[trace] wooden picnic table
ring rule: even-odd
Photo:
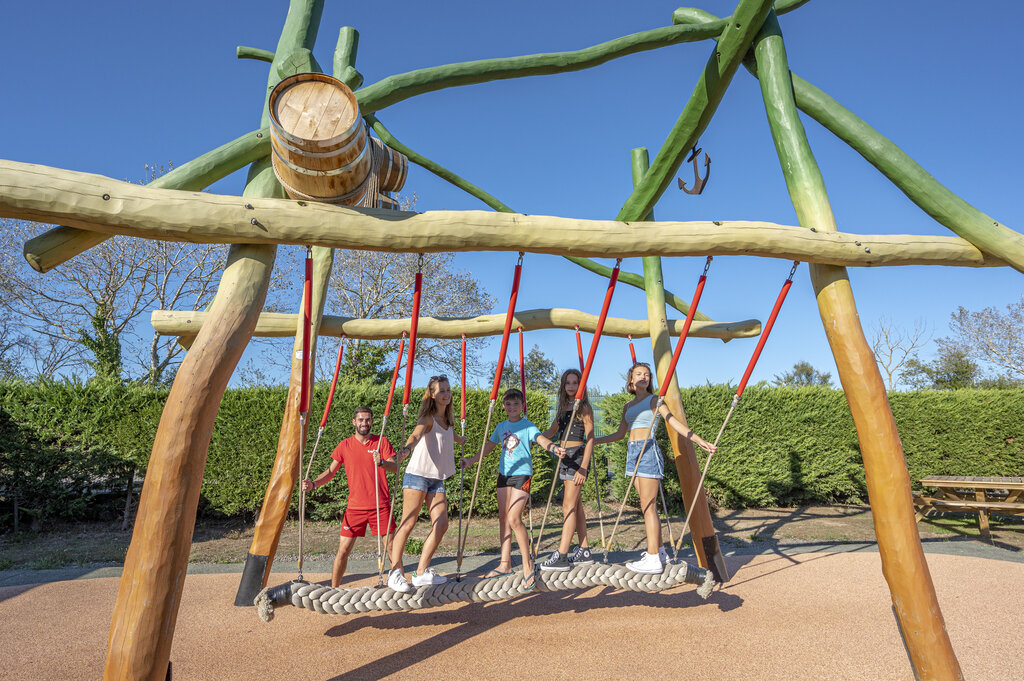
[[[936,496],[917,493],[913,496],[918,521],[930,512],[955,511],[978,513],[979,527],[983,539],[991,543],[988,515],[994,513],[1024,516],[1024,477],[929,476],[920,480],[921,486],[937,489]]]

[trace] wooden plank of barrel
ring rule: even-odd
[[[372,145],[373,169],[377,173],[381,192],[396,192],[402,189],[407,177],[409,162],[405,155],[389,147],[377,138],[371,138]]]
[[[272,157],[274,171],[282,185],[292,198],[356,205],[364,198],[370,173],[372,157],[366,127],[359,114],[358,104],[351,90],[341,81],[325,74],[304,72],[282,80],[272,91],[269,102]]]

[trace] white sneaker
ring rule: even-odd
[[[661,561],[658,554],[652,554],[645,552],[640,560],[625,563],[625,566],[631,571],[642,574],[660,574],[664,571],[664,566]]]
[[[399,593],[409,593],[413,591],[413,586],[409,584],[399,570],[397,569],[390,572],[387,581],[387,587]]]
[[[422,586],[439,585],[446,582],[447,578],[436,574],[435,570],[432,568],[428,568],[421,574],[414,574],[412,581],[413,586],[418,587]]]

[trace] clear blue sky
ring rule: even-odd
[[[238,3],[180,0],[174,3],[78,2],[18,3],[8,8],[0,32],[6,102],[0,114],[4,143],[0,157],[138,180],[146,163],[184,162],[258,125],[268,64],[234,58],[236,44],[273,50],[287,9],[285,0]],[[1024,147],[1022,66],[1017,45],[1024,4],[989,2],[965,12],[962,2],[814,1],[781,19],[792,69],[836,98],[894,141],[953,191],[1010,228],[1024,229],[1019,158]],[[380,112],[380,118],[401,141],[470,179],[524,213],[601,219],[614,217],[630,189],[629,149],[646,145],[654,155],[688,97],[711,48],[699,42],[635,55],[584,72],[493,83],[426,94]],[[361,32],[358,66],[369,84],[391,74],[455,61],[574,49],[670,23],[675,3],[547,2],[344,3],[328,0],[314,56],[329,71],[339,26],[352,24]],[[713,178],[700,198],[670,188],[655,210],[659,220],[746,219],[796,224],[769,134],[756,80],[740,70],[700,144],[713,158]],[[907,268],[850,269],[862,322],[869,333],[883,314],[906,326],[921,318],[941,337],[955,307],[1006,306],[1024,292],[1021,276],[1011,269]],[[811,121],[804,119],[842,231],[857,233],[950,234],[924,214],[855,153]],[[716,260],[700,309],[718,320],[765,319],[790,265],[787,261],[724,256]],[[801,360],[835,373],[806,271],[803,267],[753,379],[770,379]],[[606,281],[552,256],[527,255],[519,307],[572,307],[597,313]],[[684,385],[739,380],[755,342],[694,340],[687,344],[679,375]],[[419,195],[418,210],[483,208],[481,203],[414,166],[405,191]],[[505,308],[515,253],[459,254],[456,264],[473,272]],[[604,339],[592,381],[605,390],[617,390],[629,357],[625,340]],[[701,268],[702,258],[665,259],[667,287],[688,299]],[[527,334],[562,368],[576,363],[573,335],[570,331]],[[646,315],[641,291],[624,285],[616,294],[612,315],[639,318]],[[219,193],[240,193],[244,179],[240,172],[213,187]],[[699,6],[719,15],[729,13],[734,3],[715,0]],[[624,268],[639,273],[639,259],[630,259]]]

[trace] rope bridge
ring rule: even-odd
[[[420,587],[414,592],[403,594],[387,588],[364,587],[344,589],[297,581],[263,589],[254,600],[258,616],[266,623],[273,619],[275,606],[291,604],[317,613],[343,615],[375,611],[408,611],[460,602],[487,602],[511,599],[532,592],[524,584],[523,575],[516,573],[505,577],[472,581],[449,581],[441,585]],[[716,584],[711,572],[684,562],[667,564],[662,574],[641,574],[630,571],[624,565],[604,564],[579,565],[566,572],[536,572],[536,591],[558,591],[603,586],[643,592],[659,592],[685,583],[698,585],[697,592],[704,599],[708,598]]]

